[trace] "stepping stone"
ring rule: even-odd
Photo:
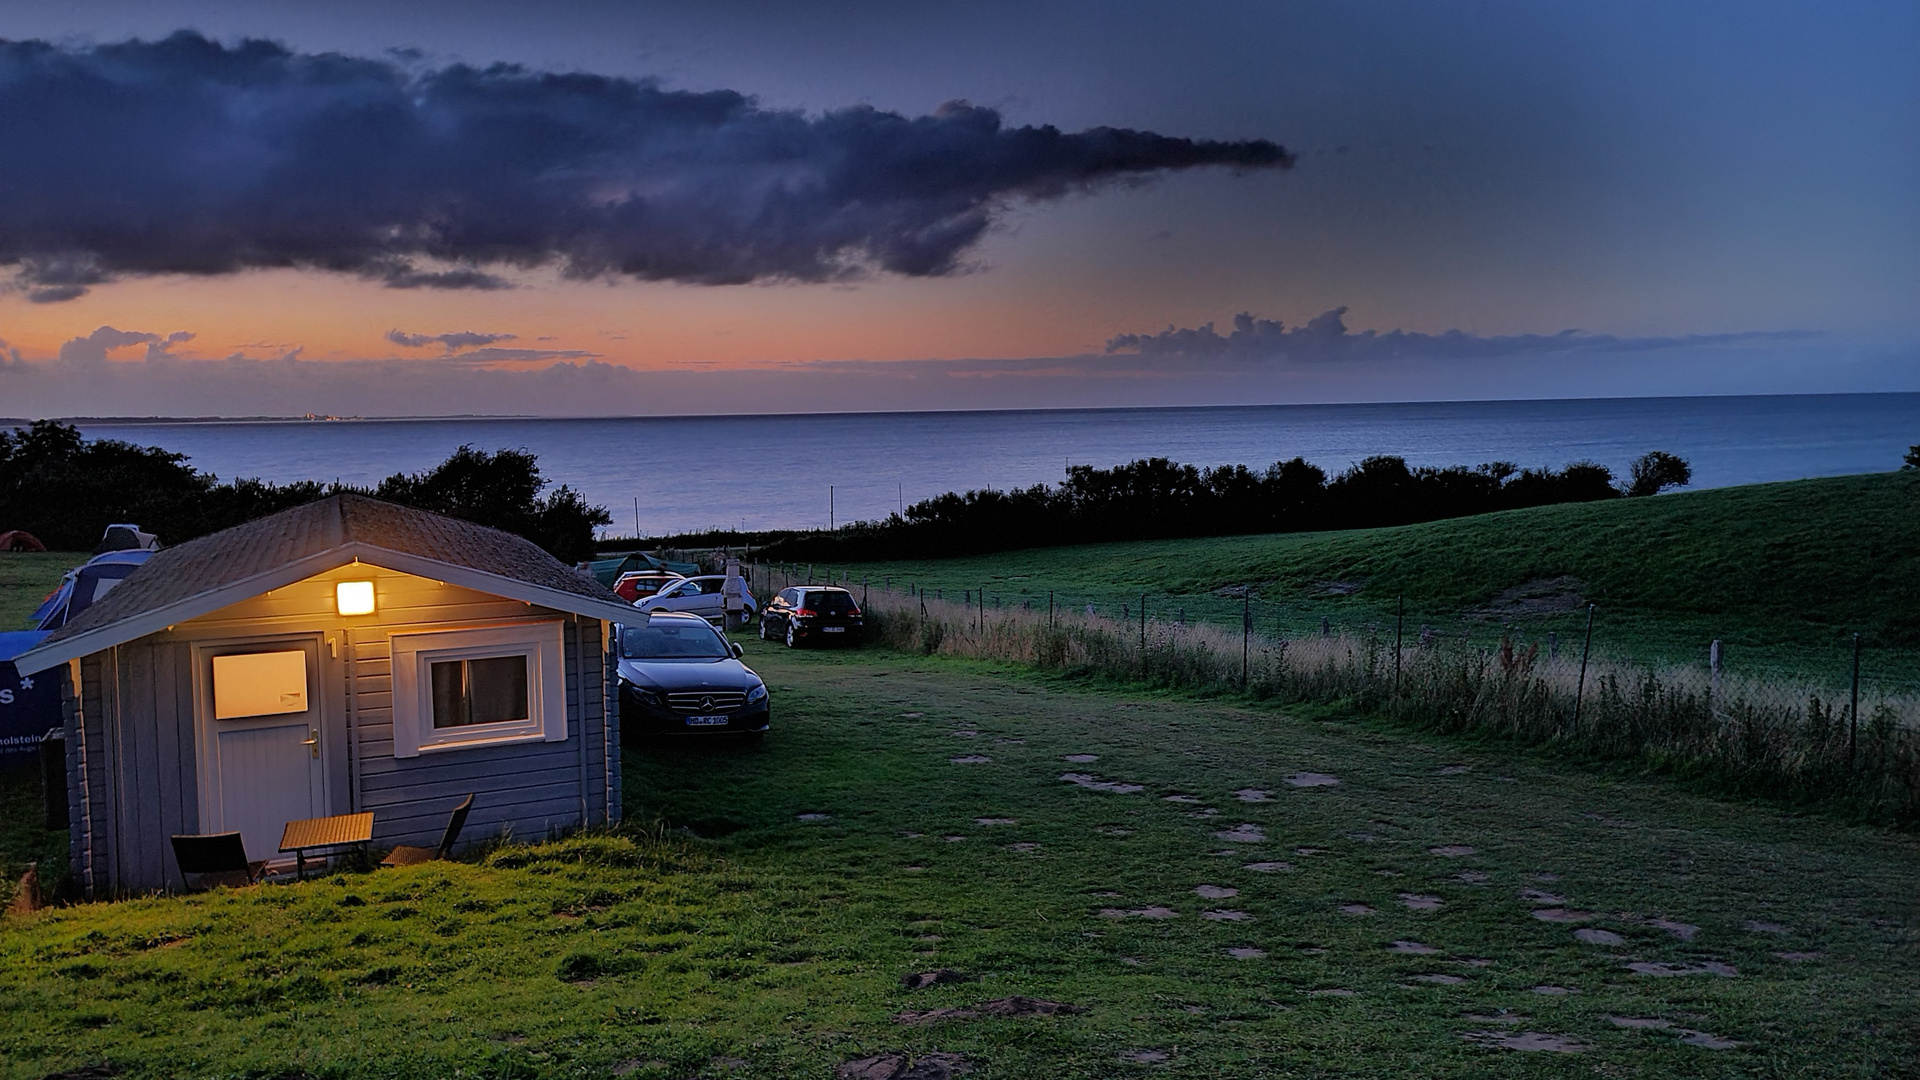
[[[1109,919],[1142,918],[1157,920],[1167,919],[1176,917],[1178,913],[1172,909],[1155,905],[1136,909],[1103,908],[1097,913],[1100,917]]]
[[[1229,956],[1236,959],[1259,959],[1264,958],[1268,955],[1264,950],[1254,947],[1230,947],[1226,951]]]
[[[1257,843],[1266,841],[1266,835],[1259,827],[1251,823],[1242,823],[1229,830],[1218,831],[1213,834],[1216,838],[1237,843]]]
[[[972,1067],[962,1054],[944,1052],[925,1053],[911,1059],[903,1052],[893,1052],[845,1062],[836,1068],[834,1080],[950,1080],[971,1072]]]
[[[1490,959],[1478,958],[1459,958],[1455,962],[1471,968],[1482,968],[1491,966],[1492,962]]]
[[[1018,853],[1028,853],[1040,850],[1043,845],[1033,842],[1019,842],[1004,846],[1006,850]]]
[[[1286,778],[1286,782],[1292,786],[1300,788],[1334,786],[1340,783],[1338,779],[1329,775],[1311,772],[1302,772]]]
[[[1597,917],[1594,913],[1573,910],[1557,907],[1536,909],[1532,913],[1533,917],[1542,921],[1562,923],[1569,923],[1589,921]]]
[[[1265,861],[1247,864],[1242,868],[1251,871],[1263,873],[1291,871],[1293,868],[1291,864],[1284,862]]]
[[[990,757],[979,755],[964,755],[950,758],[948,762],[958,765],[984,764],[993,761]]]
[[[1340,906],[1337,910],[1341,913],[1356,916],[1366,916],[1375,913],[1375,909],[1365,904],[1356,903]]]
[[[1793,963],[1806,962],[1820,959],[1825,955],[1820,952],[1798,951],[1773,952],[1774,957]]]
[[[902,838],[910,839],[923,838],[926,834],[918,832],[905,832],[900,834]]]
[[[1064,756],[1062,760],[1072,763],[1082,764],[1094,762],[1098,760],[1098,755],[1081,753],[1083,754],[1072,754]]]
[[[1646,920],[1645,924],[1668,932],[1677,939],[1684,941],[1692,940],[1700,928],[1693,925],[1662,918]]]
[[[963,835],[948,835],[943,837],[944,841],[950,843],[960,842],[968,839]]]
[[[1443,901],[1439,897],[1417,894],[1403,893],[1398,896],[1404,906],[1410,910],[1419,911],[1439,911],[1443,906]]]
[[[1457,873],[1453,879],[1471,885],[1484,885],[1490,880],[1489,875],[1484,872],[1472,870],[1468,870]]]
[[[1439,954],[1441,950],[1420,942],[1404,940],[1395,940],[1389,947],[1390,951],[1398,954],[1409,955],[1434,955]]]
[[[942,968],[927,972],[906,974],[901,979],[904,989],[912,990],[923,989],[931,986],[963,983],[977,981],[972,977],[952,969]],[[935,936],[934,941],[940,940]]]
[[[1144,785],[1100,780],[1090,775],[1077,773],[1063,773],[1058,779],[1091,790],[1123,794],[1136,793],[1145,790]]]
[[[1748,920],[1741,925],[1746,931],[1758,933],[1781,934],[1786,933],[1788,928],[1781,924],[1769,922]]]
[[[1236,910],[1210,910],[1201,912],[1200,916],[1203,920],[1234,922],[1251,921],[1254,917],[1245,912]]]
[[[983,817],[975,819],[975,824],[984,827],[1004,826],[1017,824],[1017,819],[997,817]]]
[[[1625,944],[1625,939],[1616,933],[1602,929],[1594,928],[1579,928],[1574,933],[1575,938],[1584,943],[1603,946],[1619,946]]]
[[[1735,1049],[1742,1044],[1734,1040],[1716,1036],[1706,1032],[1689,1029],[1674,1029],[1682,1035],[1679,1041],[1685,1044],[1702,1047],[1710,1050],[1719,1051]]]
[[[1379,869],[1375,871],[1376,875],[1389,878],[1402,876],[1400,871],[1389,869]]]
[[[1472,847],[1463,845],[1444,845],[1429,848],[1428,852],[1433,855],[1447,857],[1462,857],[1476,854],[1476,849]]]
[[[1566,904],[1565,898],[1559,895],[1535,889],[1524,889],[1519,894],[1522,899],[1532,904],[1544,906],[1557,906]]]
[[[1118,837],[1125,837],[1133,834],[1134,830],[1125,827],[1117,826],[1100,827],[1097,831],[1109,836]]]
[[[1609,1021],[1618,1027],[1637,1030],[1654,1029],[1665,1029],[1672,1026],[1670,1021],[1656,1018],[1642,1018],[1618,1016],[1608,1016]]]
[[[1478,1032],[1466,1033],[1463,1037],[1471,1041],[1506,1049],[1527,1052],[1578,1053],[1591,1049],[1589,1045],[1569,1036],[1529,1031],[1508,1033],[1498,1032]]]
[[[1233,793],[1239,801],[1250,803],[1266,802],[1271,801],[1271,795],[1267,790],[1246,788],[1237,790]]]
[[[1166,1051],[1151,1049],[1134,1049],[1120,1052],[1118,1056],[1120,1060],[1132,1063],[1145,1064],[1156,1064],[1168,1061],[1169,1055]]]
[[[1648,962],[1636,962],[1627,964],[1628,969],[1638,974],[1656,977],[1677,977],[1708,974],[1724,977],[1737,977],[1737,970],[1730,965],[1716,962],[1706,962],[1699,965],[1682,965]]]
[[[1447,776],[1450,775],[1460,775],[1471,771],[1472,766],[1460,765],[1450,765],[1442,767],[1439,771],[1439,775]]]
[[[1531,988],[1532,993],[1545,996],[1561,996],[1580,993],[1580,991],[1556,985],[1546,984],[1548,985],[1537,985]]]
[[[973,730],[957,730],[952,733],[957,737],[971,738],[979,736],[980,732]]]
[[[1214,808],[1209,807],[1189,813],[1188,816],[1193,818],[1205,820],[1218,816],[1220,812]]]
[[[1295,849],[1295,855],[1302,857],[1309,857],[1315,855],[1327,853],[1327,849],[1323,849],[1311,847],[1301,847]]]
[[[1464,977],[1449,974],[1437,973],[1430,973],[1412,976],[1415,981],[1424,982],[1431,984],[1448,986],[1461,984],[1467,981]]]
[[[1223,899],[1238,896],[1237,888],[1218,886],[1209,884],[1203,884],[1192,889],[1196,895],[1206,899]]]
[[[1310,996],[1347,997],[1358,997],[1358,992],[1350,989],[1340,988],[1328,988],[1309,991]]]
[[[822,822],[830,820],[831,816],[825,813],[803,813],[796,816],[800,822]]]
[[[899,715],[903,718],[915,719],[924,717],[923,712],[906,712]]]
[[[1557,882],[1561,880],[1559,874],[1542,872],[1531,875],[1531,880],[1549,883]]]
[[[1181,794],[1176,794],[1164,797],[1163,801],[1182,803],[1197,804],[1203,801],[1196,796]]]

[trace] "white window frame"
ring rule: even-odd
[[[562,624],[554,620],[483,628],[396,633],[390,637],[393,687],[393,753],[395,758],[410,758],[437,752],[534,742],[561,742],[567,739],[566,691]],[[431,664],[435,662],[492,658],[523,655],[528,660],[528,719],[443,728],[433,726]]]

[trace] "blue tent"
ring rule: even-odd
[[[33,614],[32,619],[39,630],[50,631],[63,626],[129,576],[154,554],[151,549],[114,550],[97,556],[84,565],[68,572],[60,586]]]

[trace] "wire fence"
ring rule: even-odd
[[[896,648],[928,654],[998,660],[1139,683],[1245,695],[1254,699],[1339,704],[1421,727],[1450,732],[1481,732],[1613,759],[1635,759],[1676,773],[1709,778],[1725,789],[1802,803],[1843,804],[1869,820],[1910,822],[1920,818],[1920,687],[1907,677],[1860,678],[1856,661],[1825,677],[1802,670],[1731,669],[1713,648],[1702,664],[1645,662],[1594,647],[1589,635],[1523,634],[1508,626],[1444,633],[1396,619],[1341,624],[1243,596],[1209,598],[1206,605],[1238,608],[1231,622],[1188,612],[1194,598],[1144,596],[1123,602],[1050,593],[1009,602],[988,589],[928,587],[900,579],[856,579],[850,570],[763,564],[748,567],[749,579],[769,592],[801,584],[836,584],[854,591],[869,615],[870,635]]]

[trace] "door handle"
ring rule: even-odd
[[[316,727],[315,729],[310,729],[309,737],[301,744],[310,748],[313,757],[316,759],[320,757],[318,732]]]

